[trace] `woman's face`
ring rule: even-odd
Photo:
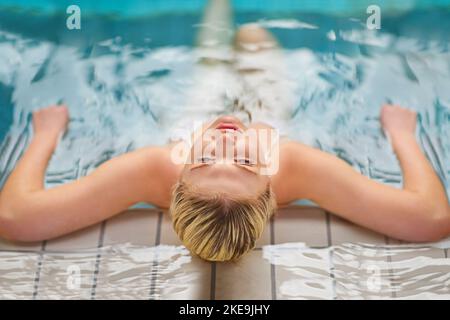
[[[265,190],[269,181],[269,175],[261,175],[261,169],[264,165],[264,158],[270,145],[262,143],[261,134],[263,130],[274,130],[268,126],[256,125],[247,127],[238,119],[232,116],[223,116],[208,124],[204,125],[201,131],[194,135],[193,144],[191,149],[189,163],[185,165],[182,176],[183,181],[196,186],[197,190],[201,192],[220,192],[245,198],[254,197]]]

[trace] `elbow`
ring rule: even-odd
[[[445,205],[434,205],[422,207],[420,214],[424,217],[420,222],[415,230],[413,237],[405,240],[416,242],[434,242],[442,240],[450,235],[450,207],[446,202]]]
[[[37,242],[42,241],[47,239],[40,235],[35,233],[32,228],[28,226],[18,219],[10,218],[4,219],[3,216],[0,220],[0,237],[9,242],[27,243],[32,242]]]
[[[15,208],[12,206],[8,206],[0,201],[0,237],[8,241],[15,242],[33,242],[45,240],[45,239],[35,232],[35,228],[32,224],[21,211],[20,208]]]
[[[446,200],[446,203],[434,205],[431,209],[430,220],[431,220],[430,225],[431,232],[430,233],[430,241],[438,241],[449,236],[450,234],[450,207]]]
[[[431,235],[431,241],[438,241],[444,239],[450,235],[450,207],[447,203],[443,207],[438,210],[436,210],[434,215],[432,219],[432,226],[433,231]]]
[[[11,210],[6,205],[4,200],[0,197],[0,238],[2,238],[8,240],[12,240],[11,229],[11,227],[14,223],[14,215],[13,215]]]

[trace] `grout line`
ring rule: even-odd
[[[38,260],[36,272],[34,282],[34,287],[32,299],[36,301],[39,289],[40,279],[45,250],[47,243],[46,239],[45,241],[42,242],[41,247],[41,251],[40,249]]]
[[[217,265],[216,267],[216,262],[211,262],[211,279],[210,284],[211,282],[210,291],[210,300],[214,300],[216,299],[215,295],[216,291],[216,271]]]
[[[276,268],[275,264],[271,263],[270,268],[271,266],[271,290],[272,300],[277,300],[276,280]],[[270,223],[270,241],[271,245],[275,245],[275,227],[274,229],[275,220],[274,216],[272,216],[269,223]]]
[[[160,211],[158,212],[157,229],[155,240],[155,246],[156,246],[160,245],[161,239],[161,233],[162,223],[163,213],[164,212]]]
[[[154,297],[156,289],[156,283],[158,275],[158,250],[156,247],[160,245],[161,239],[161,230],[162,226],[163,212],[159,210],[158,215],[157,226],[157,230],[155,238],[155,255],[151,268],[150,277],[151,275],[150,288],[149,298],[151,301]]]
[[[93,277],[93,282],[91,290],[91,300],[95,300],[96,291],[97,285],[97,278],[99,273],[100,267],[101,255],[102,257],[101,250],[99,250],[99,249],[103,247],[104,237],[106,226],[107,221],[106,220],[102,222],[99,235],[97,248],[98,250],[97,254],[96,259],[94,272]]]
[[[332,294],[333,300],[337,300],[336,287],[336,279],[334,269],[333,256],[334,258],[332,245],[333,245],[332,241],[331,226],[331,216],[329,212],[325,210],[326,220],[327,239],[327,243],[329,250],[329,254],[330,270],[329,275],[332,280]]]
[[[387,262],[389,266],[388,270],[389,274],[390,281],[389,282],[391,294],[391,298],[396,298],[397,296],[392,284],[392,283],[394,280],[394,274],[393,270],[391,266],[392,262],[392,258],[389,253],[388,255],[387,253]],[[385,244],[388,245],[390,244],[389,237],[385,236],[384,238],[385,240]],[[388,247],[385,249],[389,252],[390,252],[390,248]]]
[[[332,245],[331,225],[331,219],[330,214],[327,210],[326,213],[326,220],[327,238],[327,243],[330,248]]]

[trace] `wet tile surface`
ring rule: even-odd
[[[130,210],[108,220],[105,227],[103,239],[103,245],[109,245],[117,243],[125,243],[129,242],[138,245],[143,245],[154,246],[159,241],[158,236],[159,219],[162,214],[160,210],[145,210],[141,209],[139,210]]]
[[[172,222],[169,214],[167,211],[163,211],[160,233],[161,235],[160,239],[161,243],[169,245],[182,245],[181,241],[178,237],[172,226]]]
[[[43,244],[42,242],[26,243],[21,243],[8,241],[0,238],[0,250],[7,250],[28,251],[40,251],[42,248]]]
[[[43,255],[41,267],[37,275],[39,280],[36,284],[35,293],[36,299],[90,299],[92,290],[93,278],[93,270],[95,270],[96,258],[96,251],[91,252],[73,253],[69,255],[66,253],[47,253]]]
[[[37,267],[41,256],[37,253],[9,252],[0,252],[0,299],[2,300],[6,299],[10,300],[23,299],[32,299],[35,292],[36,277]]]
[[[95,225],[64,236],[51,240],[47,241],[45,248],[46,251],[70,251],[80,249],[97,247],[98,243],[101,229],[101,224]]]
[[[393,255],[389,260],[391,273],[391,297],[401,299],[438,299],[442,293],[449,293],[450,283],[450,264],[446,258],[444,249],[425,247],[416,248]],[[416,265],[411,269],[410,265]],[[423,287],[423,283],[428,284]]]
[[[172,227],[168,212],[155,209],[136,209],[125,212],[99,224],[57,239],[31,244],[21,244],[0,240],[0,299],[28,298],[33,299],[272,299],[408,299],[412,297],[431,298],[445,296],[450,287],[448,250],[429,247],[418,249],[379,254],[374,248],[388,244],[394,246],[409,245],[354,225],[319,208],[294,206],[281,209],[268,224],[255,249],[237,262],[211,263],[191,255],[178,238]],[[364,243],[375,247],[351,247],[352,243]],[[382,280],[374,282],[374,273]],[[409,262],[416,266],[410,269]]]
[[[299,242],[304,242],[306,245],[314,247],[327,246],[328,244],[327,233],[326,212],[319,208],[303,208],[301,211],[293,207],[280,209],[274,220],[274,243]]]
[[[262,258],[262,252],[259,250],[254,250],[237,262],[216,263],[215,288],[214,298],[219,300],[224,299],[264,299],[262,300],[272,299],[271,267],[269,262]]]
[[[356,225],[350,222],[336,216],[337,215],[329,214],[329,223],[331,242],[332,245],[338,245],[344,243],[351,242],[358,243],[356,242],[375,244],[385,244],[385,236],[380,234]]]

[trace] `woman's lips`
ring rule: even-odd
[[[220,116],[220,117],[216,119],[213,123],[210,124],[209,128],[219,130],[223,132],[230,131],[235,131],[242,132],[245,130],[245,126],[241,123],[239,119],[233,116]]]
[[[219,123],[216,127],[216,129],[223,130],[239,130],[239,128],[236,124],[232,123],[227,123],[221,122],[223,123]]]

